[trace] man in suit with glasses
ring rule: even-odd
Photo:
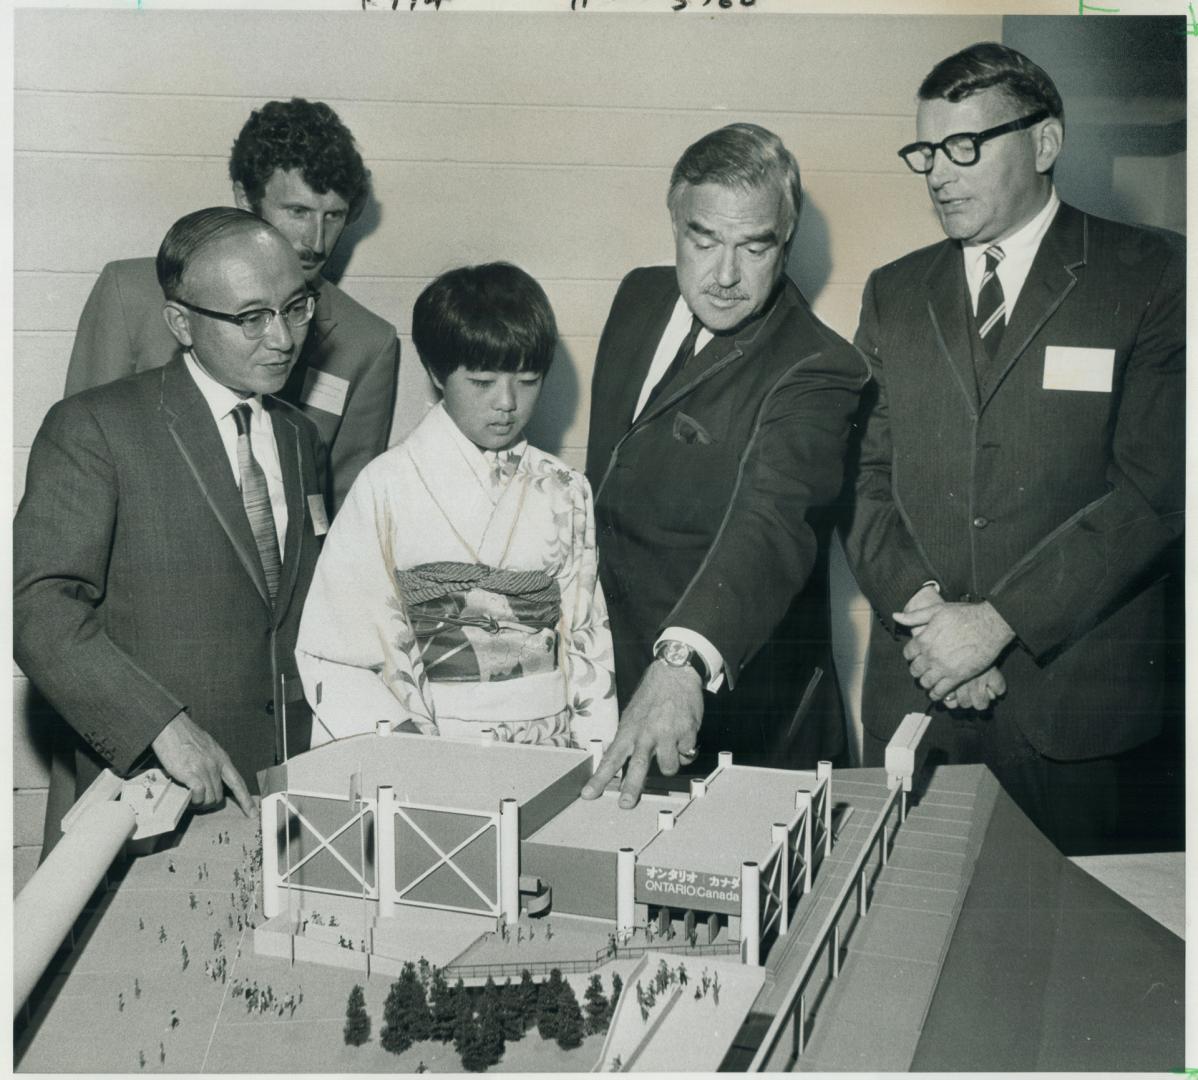
[[[912,171],[922,176],[947,239],[874,271],[866,285],[856,342],[871,361],[878,395],[862,436],[855,511],[845,546],[858,580],[881,620],[871,634],[863,708],[865,764],[882,764],[885,742],[907,709],[931,710],[934,719],[924,743],[935,761],[986,763],[1035,823],[1066,851],[1099,850],[1128,822],[1127,797],[1152,798],[1140,762],[1133,752],[1161,731],[1171,656],[1166,612],[1182,527],[1184,463],[1184,254],[1176,238],[1094,217],[1059,201],[1052,173],[1065,137],[1063,101],[1049,76],[1025,56],[1002,45],[981,42],[937,64],[918,89],[917,141],[898,151]]]

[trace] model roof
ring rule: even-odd
[[[494,811],[502,798],[515,798],[522,807],[562,779],[591,757],[587,750],[397,733],[381,735],[369,733],[332,741],[295,756],[286,763],[286,785],[291,791],[345,798],[353,775],[361,773],[361,795],[371,797],[379,786],[390,785],[398,801],[450,809]],[[282,786],[271,783],[273,791]]]
[[[706,795],[693,800],[676,819],[673,829],[659,834],[640,855],[638,861],[643,864],[739,876],[742,861],[763,861],[772,845],[771,825],[790,821],[795,813],[795,793],[801,790],[813,790],[817,785],[815,773],[733,765],[720,770],[708,780]]]
[[[619,791],[610,789],[594,801],[576,800],[528,839],[533,842],[579,849],[614,852],[628,845],[638,851],[658,832],[658,810],[671,809],[676,813],[688,802],[685,795],[645,794],[634,809],[621,809],[618,804]]]

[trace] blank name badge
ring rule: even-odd
[[[1050,390],[1081,391],[1110,393],[1112,389],[1115,350],[1097,348],[1048,346],[1045,355],[1043,389]]]
[[[306,374],[302,398],[303,404],[338,416],[342,415],[349,388],[349,381],[344,378],[310,368]]]

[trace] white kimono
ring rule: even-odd
[[[612,740],[617,722],[612,645],[605,602],[598,579],[592,498],[587,479],[558,459],[525,443],[498,455],[478,449],[459,430],[439,404],[403,443],[375,459],[360,473],[328,533],[303,612],[297,647],[298,668],[314,714],[312,744],[374,730],[379,720],[408,721],[427,734],[462,735],[491,727],[500,739],[586,746],[589,739]],[[445,585],[430,605],[415,586],[426,572],[450,577],[479,574],[533,583],[530,604],[503,588]]]

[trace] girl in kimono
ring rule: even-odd
[[[362,469],[326,538],[302,617],[297,650],[299,669],[314,716],[312,744],[374,730],[379,719],[430,735],[463,736],[490,728],[504,741],[584,746],[594,737],[610,743],[617,721],[611,636],[597,570],[592,495],[584,476],[523,438],[556,348],[556,325],[547,297],[535,280],[512,264],[496,263],[453,270],[432,281],[415,303],[412,334],[419,356],[442,398],[409,437]]]

